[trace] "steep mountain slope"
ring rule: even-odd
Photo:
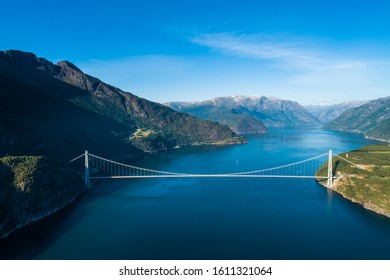
[[[358,107],[368,102],[369,101],[350,101],[352,102],[347,102],[339,104],[330,105],[324,106],[318,106],[314,105],[304,106],[304,108],[317,118],[324,124],[326,124],[334,120],[344,112],[352,108]]]
[[[70,170],[64,163],[87,149],[97,154],[111,158],[133,157],[144,153],[170,149],[182,145],[217,144],[231,144],[244,143],[245,139],[235,134],[227,127],[214,122],[199,120],[186,114],[177,112],[165,106],[145,100],[104,83],[84,73],[71,63],[64,61],[55,65],[44,58],[38,58],[34,54],[17,51],[2,51],[0,55],[0,239],[17,228],[52,213],[75,199],[85,188],[79,175]]]
[[[137,151],[154,152],[173,148],[178,145],[243,143],[244,139],[236,135],[228,128],[213,122],[199,120],[186,114],[180,113],[164,106],[138,97],[106,84],[97,79],[85,74],[72,64],[65,61],[55,64],[31,54],[17,51],[0,52],[0,128],[3,132],[0,138],[0,154],[29,154],[58,156],[66,151],[68,155],[87,148],[112,156],[116,153],[137,153]],[[137,129],[148,130],[153,132],[134,141],[132,135]]]
[[[333,130],[344,131],[358,133],[362,133],[368,137],[381,139],[383,140],[390,141],[390,97],[383,98],[372,101],[356,108],[349,109],[336,119],[324,127],[324,129]]]
[[[230,126],[236,131],[240,133],[245,133],[239,128],[241,119],[245,117],[246,123],[255,123],[257,132],[262,132],[266,131],[265,127],[295,126],[310,125],[319,125],[320,121],[300,105],[296,102],[292,101],[278,99],[273,97],[259,97],[234,96],[230,97],[221,97],[206,101],[200,102],[173,102],[165,104],[174,109],[185,112],[200,118],[214,120]]]

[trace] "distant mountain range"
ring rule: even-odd
[[[235,132],[241,134],[251,134],[267,132],[269,128],[278,127],[292,127],[312,125],[321,126],[327,130],[336,130],[357,133],[361,133],[369,137],[383,140],[390,141],[390,97],[369,101],[354,101],[338,104],[326,106],[302,106],[295,101],[283,100],[274,97],[240,96],[233,96],[229,97],[220,97],[200,102],[171,102],[164,104],[174,109],[189,114],[201,119],[212,120],[228,126]]]
[[[346,111],[333,121],[325,125],[323,129],[334,130],[358,133],[361,133],[368,137],[373,138],[390,141],[390,97],[374,100],[355,108],[352,108]]]
[[[201,102],[171,102],[164,104],[176,110],[190,114],[201,119],[211,120],[216,121],[229,126],[234,131],[241,134],[262,133],[266,132],[270,127],[289,127],[313,125],[319,125],[322,123],[317,118],[310,113],[302,106],[295,101],[283,100],[274,97],[236,96],[229,97],[220,97]]]
[[[311,114],[318,118],[323,124],[326,124],[334,120],[338,117],[344,112],[349,109],[358,107],[368,102],[369,101],[349,101],[351,102],[340,103],[342,104],[326,105],[321,106],[319,105],[314,105],[304,106],[304,108],[308,110]]]

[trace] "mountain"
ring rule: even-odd
[[[320,121],[312,115],[303,107],[296,102],[292,101],[284,100],[272,97],[236,96],[230,97],[221,97],[201,102],[174,102],[166,103],[166,105],[176,110],[182,111],[202,119],[207,119],[216,121],[229,126],[238,133],[247,133],[252,130],[255,133],[262,133],[267,131],[267,128],[274,127],[288,127],[308,125],[319,125]]]
[[[386,141],[390,141],[390,96],[372,101],[355,108],[349,109],[333,121],[323,127],[325,129],[330,130],[334,130],[358,133],[361,133],[368,137],[373,138],[381,139]]]
[[[326,105],[322,106],[318,105],[314,105],[304,106],[304,108],[317,118],[324,124],[326,124],[334,120],[344,112],[352,108],[358,107],[368,102],[369,101],[349,101],[351,102],[340,103],[342,104]]]
[[[110,156],[117,154],[133,154],[171,149],[177,146],[205,144],[233,144],[245,142],[243,138],[234,134],[229,128],[210,121],[203,121],[153,102],[143,99],[114,87],[84,73],[70,62],[64,61],[54,64],[45,59],[36,57],[34,54],[17,51],[0,51],[0,129],[2,133],[0,139],[0,155],[8,154],[66,156],[77,154],[87,149]]]
[[[85,190],[80,176],[63,163],[87,150],[113,159],[143,155],[147,152],[156,152],[184,145],[219,144],[236,144],[246,142],[244,138],[235,134],[227,127],[214,122],[199,120],[187,114],[178,112],[160,104],[148,101],[114,87],[84,73],[70,62],[64,61],[54,64],[33,54],[19,51],[0,51],[0,239],[14,230],[30,222],[51,214],[72,201]]]
[[[216,105],[210,101],[206,101],[197,103],[173,102],[165,104],[175,110],[184,112],[201,119],[215,121],[228,126],[236,133],[241,134],[251,134],[264,133],[268,131],[261,121],[254,118],[250,116],[245,108],[240,106],[228,105]]]

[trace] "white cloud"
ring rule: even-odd
[[[295,100],[303,104],[335,103],[358,99],[365,100],[390,95],[390,80],[387,75],[390,71],[390,59],[383,55],[374,59],[361,51],[350,51],[326,42],[308,38],[263,34],[247,35],[228,33],[202,34],[190,39],[193,43],[207,47],[202,53],[179,55],[143,55],[104,61],[98,60],[83,61],[76,63],[82,70],[120,88],[154,101],[163,102],[175,100],[180,101],[204,100],[217,96],[233,95],[238,92],[243,95],[272,95],[280,98]],[[320,101],[322,97],[327,99]]]
[[[344,99],[353,98],[357,95],[369,95],[390,94],[390,83],[388,77],[390,70],[390,58],[376,57],[372,55],[373,50],[367,49],[367,53],[358,48],[352,52],[350,46],[335,45],[328,42],[308,38],[283,35],[256,34],[215,33],[213,34],[202,34],[190,39],[194,43],[208,47],[214,52],[220,52],[226,55],[250,58],[262,65],[265,70],[270,68],[277,69],[282,73],[279,81],[273,81],[277,88],[281,82],[292,91],[297,93],[297,96],[301,95],[301,100],[306,99],[302,96],[306,91],[306,96],[321,95],[326,92],[328,96],[333,96],[332,100],[321,100],[328,102],[336,102]]]
[[[207,46],[214,50],[221,51],[228,54],[237,55],[262,60],[282,61],[286,64],[294,64],[295,66],[304,67],[317,63],[317,59],[309,49],[307,46],[304,50],[304,46],[309,43],[305,40],[292,40],[289,42],[284,42],[281,40],[276,40],[272,37],[264,34],[250,35],[237,35],[230,33],[216,33],[212,34],[201,34],[191,39],[190,40],[194,43]]]
[[[194,43],[209,47],[215,51],[220,51],[227,54],[245,57],[272,62],[278,67],[292,69],[297,69],[310,71],[315,70],[349,70],[360,69],[366,67],[367,61],[357,58],[351,58],[345,53],[340,53],[318,46],[320,43],[308,38],[294,38],[290,36],[260,34],[244,35],[239,35],[232,33],[214,33],[210,34],[202,34],[190,39]]]

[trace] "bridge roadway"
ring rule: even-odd
[[[332,168],[332,153],[331,149],[328,153],[294,163],[266,169],[245,172],[217,174],[197,174],[170,172],[148,169],[129,165],[103,158],[93,154],[89,154],[87,150],[83,155],[76,158],[73,161],[84,155],[85,161],[85,184],[89,186],[90,180],[115,179],[160,178],[293,178],[326,179],[328,180],[328,184],[332,182],[334,178],[331,170],[326,170],[327,176],[311,175],[310,173],[315,169],[311,165],[315,160],[318,166],[317,168],[323,165],[327,159],[329,161],[328,168]],[[97,176],[97,172],[101,170],[103,172]],[[302,169],[307,171],[304,174]]]
[[[88,153],[88,151],[72,160],[69,163],[83,157],[85,166],[84,179],[86,185],[90,185],[90,180],[115,179],[159,178],[290,178],[327,179],[327,186],[332,187],[334,177],[333,174],[332,155],[332,151],[330,149],[329,152],[312,158],[289,164],[276,167],[259,170],[235,173],[217,174],[196,174],[171,172],[142,168],[117,162],[92,154]],[[312,175],[313,171],[318,169],[319,167],[323,167],[327,159],[328,166],[325,174]],[[318,176],[326,174],[326,176]]]
[[[184,174],[182,175],[151,175],[119,176],[100,176],[96,177],[90,176],[89,179],[123,179],[148,178],[304,178],[311,179],[309,178],[320,179],[328,179],[328,176],[315,176],[281,175],[249,175],[227,174]],[[333,177],[334,179],[338,177]]]
[[[333,154],[331,149],[328,153],[290,164],[280,166],[266,169],[244,172],[220,174],[199,174],[181,173],[162,171],[137,167],[117,162],[91,154],[87,151],[83,154],[69,161],[68,164],[84,157],[84,182],[86,186],[90,186],[90,180],[113,179],[125,179],[148,178],[290,178],[327,179],[327,188],[333,188],[333,180],[339,177],[334,176]],[[350,161],[335,154],[334,156],[348,163],[353,167],[362,168],[361,166]],[[320,172],[326,171],[327,176],[317,176],[319,170],[313,175],[307,175],[320,167]],[[92,176],[101,170],[106,173],[99,176]],[[328,168],[324,167],[326,162]],[[303,169],[306,173],[302,174]]]

